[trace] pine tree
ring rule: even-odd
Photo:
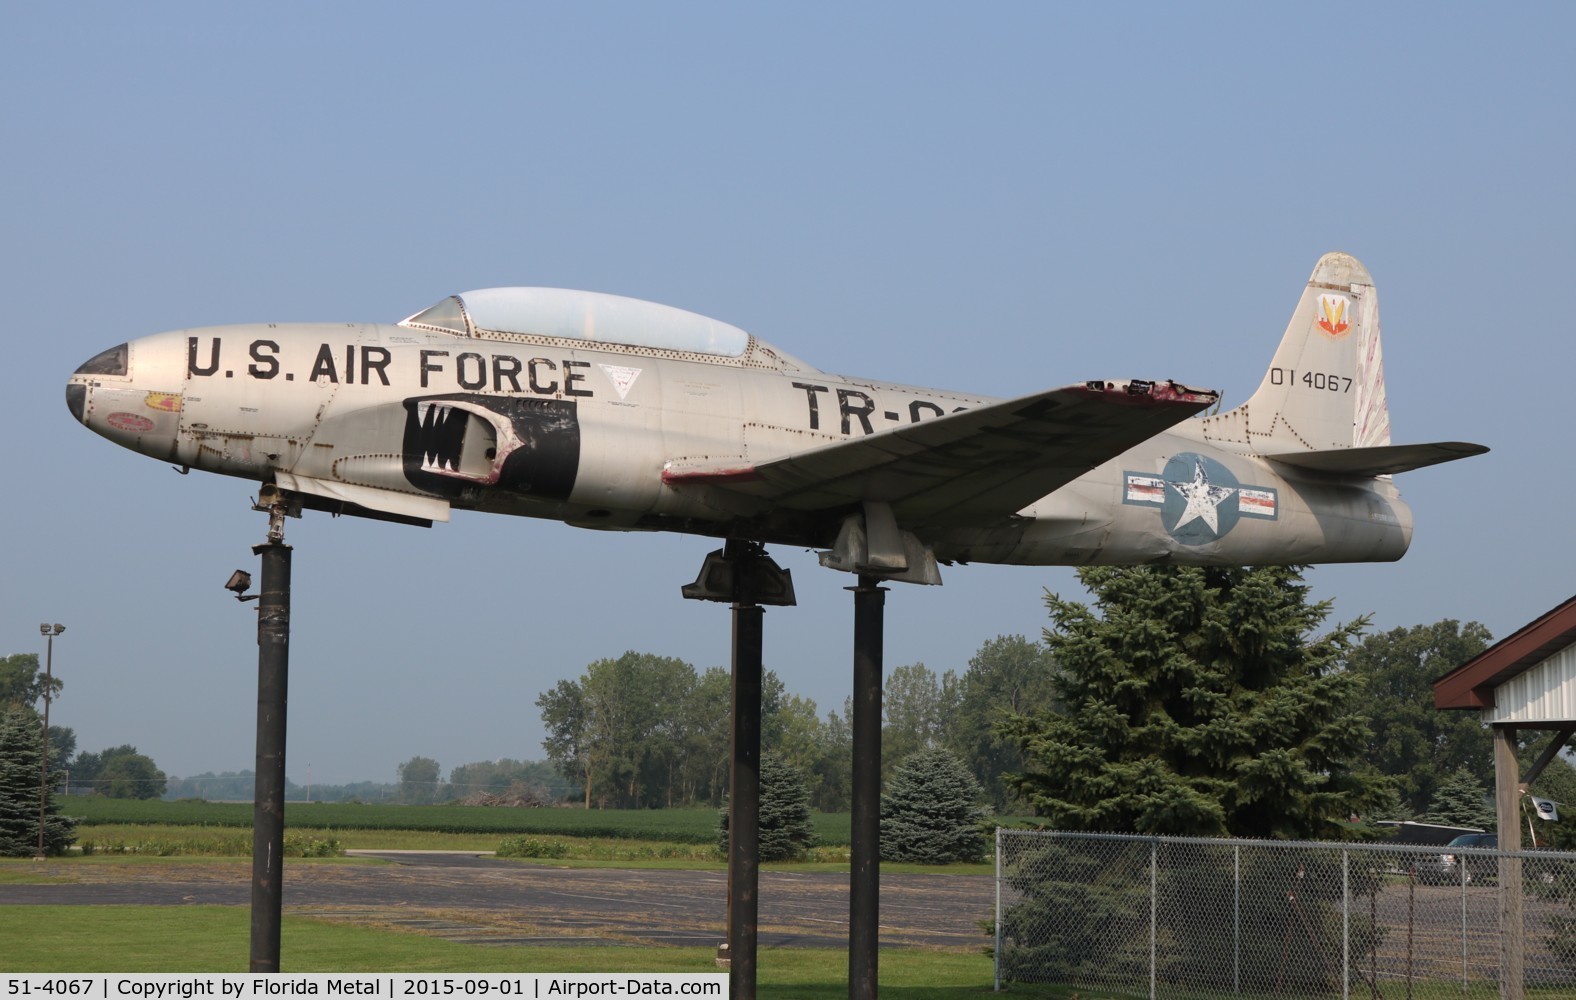
[[[1487,789],[1477,777],[1466,769],[1460,769],[1444,777],[1438,784],[1429,805],[1427,816],[1429,822],[1455,826],[1468,826],[1491,830],[1496,822],[1494,807],[1490,803]]]
[[[1351,836],[1343,821],[1391,795],[1390,783],[1366,760],[1372,734],[1360,713],[1363,678],[1341,669],[1341,660],[1364,623],[1355,621],[1318,636],[1329,605],[1311,604],[1297,568],[1209,568],[1159,567],[1087,569],[1079,575],[1093,595],[1096,610],[1048,595],[1052,626],[1044,635],[1058,668],[1054,683],[1063,713],[1013,717],[1002,730],[1017,739],[1030,769],[1011,780],[1053,827],[1072,830],[1303,839]],[[1096,855],[1083,842],[1050,840],[1018,864],[1014,885],[1021,897],[1003,914],[1003,931],[1023,953],[1058,970],[1095,962],[1149,961],[1148,928],[1133,924],[1134,882],[1117,876],[1147,866],[1149,845],[1100,845]],[[1166,945],[1167,961],[1248,991],[1322,995],[1336,986],[1326,965],[1275,961],[1277,952],[1246,953],[1239,968],[1221,968],[1213,924],[1201,920],[1180,925]],[[1161,897],[1184,898],[1196,914],[1239,911],[1244,923],[1284,922],[1287,897],[1273,859],[1255,876],[1275,890],[1234,899],[1232,857],[1202,854],[1188,864],[1162,871]],[[1311,872],[1297,895],[1308,924],[1326,936],[1339,933],[1343,916],[1333,904],[1342,873],[1329,867]],[[1070,912],[1081,915],[1071,933],[1050,933]],[[1358,896],[1377,891],[1377,879],[1351,884]],[[1359,921],[1352,927],[1355,941],[1370,932]],[[1087,871],[1086,883],[1060,873]]]
[[[0,856],[25,857],[35,854],[38,847],[41,764],[43,752],[39,718],[32,711],[17,706],[0,714]],[[58,777],[52,773],[44,803],[44,845],[47,854],[61,854],[74,839],[74,821],[60,815],[54,786]]]
[[[784,860],[801,855],[815,840],[808,802],[809,797],[802,774],[780,754],[770,751],[761,753],[759,769],[759,790],[760,794],[758,826],[759,860],[764,861]],[[723,808],[719,831],[719,848],[726,854],[729,840],[728,810]]]
[[[984,811],[978,804],[983,794],[979,784],[961,760],[942,748],[920,749],[898,764],[888,792],[881,797],[881,859],[934,864],[979,860],[985,844],[979,823]]]
[[[1312,604],[1296,567],[1220,568],[1154,566],[1084,569],[1079,577],[1093,594],[1097,610],[1049,594],[1046,599],[1053,623],[1044,638],[1060,669],[1053,682],[1066,714],[1013,717],[1002,728],[1021,748],[1030,768],[1010,781],[1052,826],[1064,829],[1211,836],[1304,838],[1348,836],[1342,821],[1384,799],[1387,781],[1363,758],[1372,736],[1359,710],[1361,679],[1339,669],[1339,661],[1366,623],[1363,619],[1315,636],[1329,611],[1328,602]]]

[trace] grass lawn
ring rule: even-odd
[[[246,972],[249,958],[249,909],[242,907],[0,906],[0,972]],[[400,931],[343,925],[285,914],[282,926],[281,963],[285,972],[717,972],[713,949],[632,947],[517,947],[462,944]],[[917,1000],[983,996],[991,990],[992,966],[985,955],[890,949],[880,955],[882,993]],[[842,998],[847,996],[847,953],[825,949],[763,949],[759,956],[760,996],[770,998]],[[1016,996],[1049,997],[1066,995],[1054,992],[1013,990]]]
[[[249,909],[244,907],[68,906],[0,906],[0,972],[219,972],[245,973],[249,957]],[[346,925],[284,914],[281,951],[284,972],[346,972],[717,973],[713,949],[642,947],[513,947],[455,943],[406,931]],[[992,965],[986,955],[889,948],[880,955],[881,995],[899,1000],[959,1000],[991,995]],[[846,951],[829,949],[763,949],[758,956],[759,996],[768,1000],[842,1000],[848,993]],[[1007,996],[1043,1000],[1128,1000],[1134,995],[1045,985],[1011,984]],[[1460,984],[1428,983],[1416,988],[1417,999],[1461,997]],[[1551,1000],[1569,995],[1558,990],[1532,988],[1528,1000]],[[1242,1000],[1268,1000],[1246,994]]]
[[[78,827],[78,844],[93,845],[92,861],[162,856],[188,857],[250,857],[251,835],[199,825],[155,824],[83,824]],[[709,845],[638,839],[557,835],[542,838],[567,845],[562,857],[510,860],[568,867],[607,867],[716,870],[726,869],[725,857]],[[300,863],[289,848],[296,839],[309,843],[335,842],[343,850],[437,850],[493,852],[506,840],[499,834],[385,829],[338,830],[287,825],[286,855],[291,863]],[[849,871],[848,848],[835,846],[814,848],[804,861],[766,863],[764,871]],[[880,867],[887,873],[993,874],[993,865],[986,863],[935,866],[887,862]],[[22,864],[0,859],[0,883],[26,878]]]

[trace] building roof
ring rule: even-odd
[[[1576,644],[1576,596],[1566,601],[1434,682],[1436,709],[1478,710],[1495,707],[1495,690],[1502,684],[1542,663],[1566,648]]]

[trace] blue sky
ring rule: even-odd
[[[55,662],[67,685],[53,718],[76,728],[85,750],[133,742],[173,775],[253,766],[254,616],[219,588],[265,531],[245,481],[174,471],[96,438],[69,419],[61,386],[83,359],[133,336],[211,323],[310,320],[394,321],[458,290],[516,283],[586,288],[657,300],[724,319],[830,371],[1007,396],[1088,378],[1162,377],[1222,389],[1230,406],[1252,393],[1318,255],[1337,248],[1360,256],[1380,286],[1395,441],[1481,440],[1493,454],[1400,478],[1418,520],[1412,552],[1398,564],[1312,569],[1308,580],[1341,620],[1372,613],[1377,628],[1476,618],[1501,637],[1573,593],[1570,456],[1571,275],[1576,272],[1576,73],[1568,54],[1576,18],[1568,5],[999,5],[279,4],[263,7],[195,4],[12,6],[7,10],[0,297],[7,305],[4,464],[0,653],[39,650],[38,621],[66,623]],[[289,772],[296,782],[394,778],[396,764],[418,753],[458,764],[541,754],[536,695],[595,659],[639,648],[713,666],[727,663],[727,610],[678,598],[712,543],[700,538],[589,533],[558,524],[463,514],[428,531],[311,514],[287,529],[296,554]],[[974,567],[948,569],[942,589],[896,587],[888,599],[887,663],[959,669],[997,633],[1039,633],[1043,590],[1081,593],[1071,570]],[[851,605],[843,578],[786,549],[801,605],[767,614],[767,664],[826,711],[850,689]]]

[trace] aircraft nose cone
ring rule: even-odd
[[[80,423],[86,423],[86,408],[87,386],[77,383],[68,383],[66,387],[66,400],[68,408],[76,421]]]
[[[69,411],[79,423],[88,424],[88,395],[93,376],[108,376],[124,378],[128,375],[129,361],[129,343],[124,343],[100,353],[78,367],[66,387],[66,400]]]
[[[182,387],[178,377],[171,378],[162,345],[151,339],[123,343],[95,355],[76,369],[66,385],[66,405],[75,419],[93,431],[131,450],[166,459],[173,451],[177,435]]]

